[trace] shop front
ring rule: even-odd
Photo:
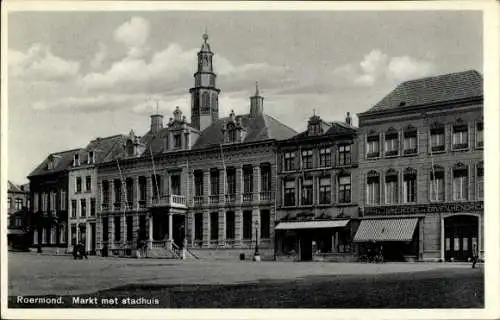
[[[419,217],[406,218],[379,217],[381,218],[367,218],[362,220],[352,242],[357,244],[359,258],[366,257],[369,259],[377,255],[383,258],[383,261],[414,261],[419,260],[419,240],[420,236],[418,231]]]
[[[280,222],[275,228],[277,240],[276,255],[278,260],[307,261],[348,261],[353,259],[351,244],[351,225],[349,219],[338,219],[336,220],[289,221]]]

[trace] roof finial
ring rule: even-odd
[[[313,109],[313,116],[316,116],[315,109]]]
[[[209,36],[208,35],[207,28],[205,25],[205,31],[203,35],[203,39],[206,44]]]
[[[156,100],[156,113],[158,116],[159,112],[159,102],[157,98]]]
[[[257,96],[259,96],[259,92],[258,81],[256,81],[255,84],[256,87],[255,96],[259,97]]]

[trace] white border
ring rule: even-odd
[[[484,148],[486,172],[485,199],[485,209],[489,214],[485,215],[485,248],[486,256],[485,277],[485,309],[455,309],[423,310],[375,309],[366,310],[358,309],[339,309],[335,310],[313,309],[300,310],[256,309],[198,309],[192,310],[170,309],[123,309],[119,310],[99,309],[7,309],[7,259],[1,259],[1,302],[2,318],[17,319],[27,318],[36,319],[103,319],[139,318],[148,319],[171,318],[180,319],[245,319],[254,318],[321,319],[344,318],[399,319],[494,319],[500,316],[498,303],[499,289],[499,246],[498,165],[499,153],[498,142],[499,133],[497,120],[499,115],[499,50],[498,46],[499,34],[499,1],[445,1],[367,2],[315,2],[311,3],[301,2],[170,2],[114,2],[104,1],[72,2],[50,1],[9,1],[3,3],[2,18],[2,71],[1,146],[4,150],[7,146],[7,79],[6,75],[7,57],[7,11],[97,11],[208,10],[228,11],[255,10],[356,10],[360,11],[373,10],[410,10],[414,11],[433,10],[483,10],[484,67],[485,97],[485,142],[488,147]],[[0,191],[2,195],[6,195],[7,183],[7,158],[2,151]],[[3,258],[7,255],[6,236],[1,238],[1,253]],[[1,234],[6,235],[6,215],[2,213]],[[5,213],[6,203],[5,196],[1,196],[1,211]]]

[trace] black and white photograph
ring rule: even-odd
[[[275,317],[265,311],[288,311],[286,318],[320,318],[306,312],[321,309],[333,317],[370,318],[387,309],[453,310],[433,317],[493,319],[499,307],[487,296],[498,291],[498,234],[497,148],[498,102],[498,61],[498,12],[498,1],[431,3],[356,3],[200,2],[170,3],[68,3],[36,5],[4,3],[2,14],[2,319],[53,318],[58,315],[101,318],[115,311],[124,317],[140,316],[176,319],[175,310],[193,311],[191,318],[224,318],[214,311],[232,310],[233,318],[244,316]],[[408,313],[394,314],[391,318],[408,318]]]

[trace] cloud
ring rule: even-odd
[[[49,110],[63,112],[73,112],[75,111],[88,113],[93,112],[100,112],[118,109],[127,109],[127,107],[131,108],[132,106],[145,98],[145,96],[124,94],[116,95],[118,94],[100,94],[102,95],[82,96],[74,96],[61,98],[48,101],[37,101],[31,107],[36,110]]]
[[[401,56],[391,57],[379,50],[375,49],[365,55],[362,61],[357,65],[349,64],[338,67],[331,72],[337,79],[346,81],[356,86],[365,87],[373,87],[378,81],[395,82],[399,82],[411,79],[427,76],[435,71],[436,67],[431,61],[415,59],[409,56]]]
[[[148,50],[145,46],[149,36],[150,32],[150,25],[149,21],[141,17],[132,17],[130,20],[124,23],[117,28],[114,32],[114,38],[116,42],[123,43],[128,49],[128,56],[136,58],[141,56]]]
[[[62,81],[67,80],[78,75],[80,67],[80,63],[74,61],[66,60],[53,54],[50,48],[40,44],[33,44],[25,53],[13,50],[9,50],[9,56],[8,60],[9,70],[9,75],[16,79],[17,79],[29,82],[41,82]]]
[[[103,61],[106,59],[107,55],[107,48],[105,44],[101,42],[99,44],[99,48],[94,57],[90,63],[90,66],[94,69],[99,69],[102,65]]]

